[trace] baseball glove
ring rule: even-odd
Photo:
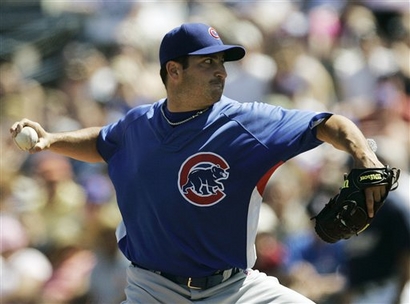
[[[366,229],[371,223],[373,218],[368,217],[365,194],[365,189],[369,187],[384,185],[386,186],[386,193],[380,202],[374,202],[374,215],[381,208],[389,192],[397,189],[400,169],[386,167],[383,168],[361,169],[352,169],[348,175],[345,174],[343,186],[338,194],[332,198],[318,214],[311,219],[315,219],[315,230],[318,236],[324,241],[330,243],[334,243],[342,239],[348,239],[353,235],[357,235]]]

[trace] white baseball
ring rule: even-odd
[[[18,147],[22,150],[29,150],[34,147],[38,140],[38,135],[34,129],[30,127],[26,126],[18,133],[14,139],[15,142]]]

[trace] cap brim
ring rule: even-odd
[[[207,47],[190,53],[187,55],[207,55],[216,53],[220,52],[224,52],[225,54],[225,61],[234,61],[242,59],[245,55],[246,51],[245,50],[242,46],[234,45],[215,45],[213,46]]]

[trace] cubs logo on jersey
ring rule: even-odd
[[[203,207],[211,206],[221,201],[226,195],[224,192],[225,189],[224,184],[229,177],[229,165],[222,157],[216,154],[208,152],[202,152],[193,155],[186,160],[181,166],[178,177],[178,186],[181,194],[189,203]]]

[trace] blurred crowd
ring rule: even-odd
[[[255,100],[285,107],[333,112],[347,116],[357,124],[367,137],[375,139],[378,146],[377,153],[384,163],[401,169],[400,186],[390,197],[370,228],[355,238],[329,245],[317,239],[311,219],[337,192],[346,173],[353,165],[346,154],[325,145],[297,157],[278,169],[269,182],[264,197],[256,246],[258,258],[256,267],[279,278],[282,282],[319,303],[410,303],[409,271],[410,265],[410,196],[409,181],[410,157],[410,13],[408,1],[325,1],[188,1],[36,1],[43,22],[28,23],[20,32],[40,28],[41,36],[3,40],[0,65],[1,152],[0,165],[0,230],[1,253],[0,293],[2,303],[65,303],[120,303],[124,296],[126,260],[116,248],[115,229],[120,219],[113,189],[103,164],[87,164],[46,152],[33,155],[18,150],[8,134],[12,123],[25,117],[39,122],[49,131],[64,131],[114,122],[131,108],[141,104],[154,102],[166,95],[159,76],[158,50],[160,41],[166,32],[184,22],[202,22],[214,26],[225,43],[242,44],[248,51],[243,61],[225,64],[228,72],[225,95],[242,102]],[[42,43],[40,38],[62,27],[67,31]],[[18,4],[4,0],[1,10],[11,12]],[[46,55],[57,54],[52,61]]]

